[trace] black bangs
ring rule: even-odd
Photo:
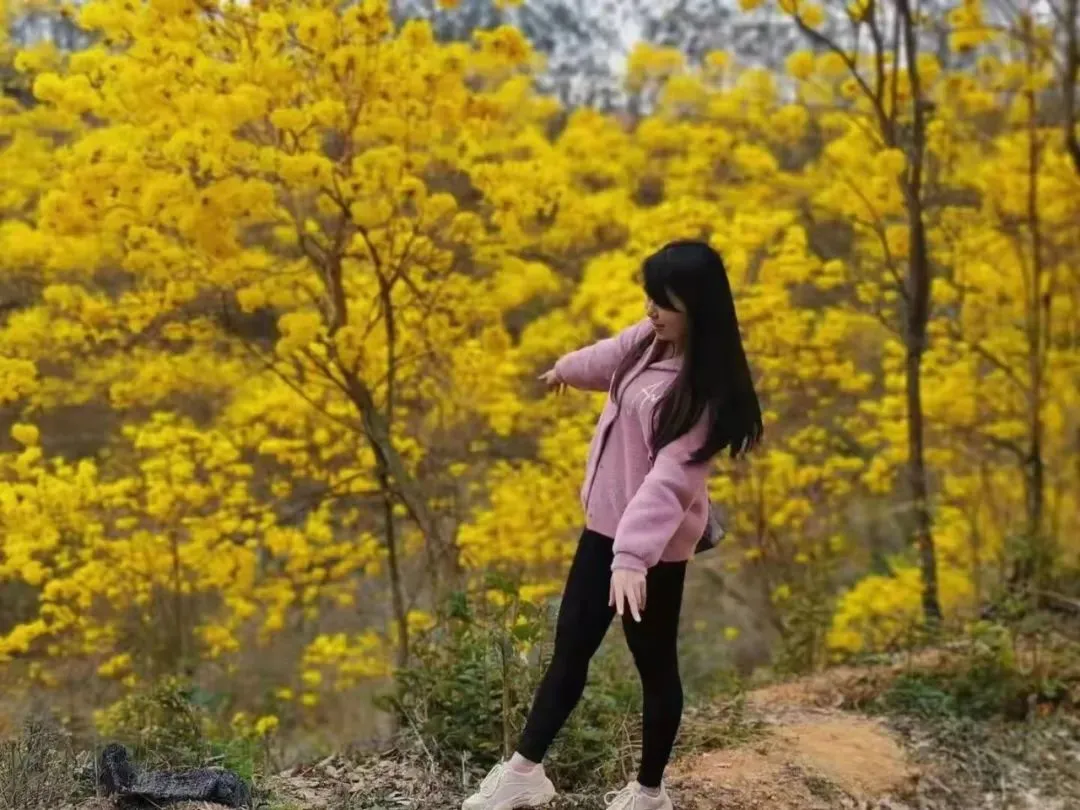
[[[669,263],[653,260],[649,260],[644,263],[643,273],[644,277],[644,289],[649,298],[660,308],[671,311],[677,310],[670,298],[669,293],[672,274],[672,268]]]

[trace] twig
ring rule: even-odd
[[[1048,591],[1036,591],[1037,598],[1049,607],[1055,608],[1080,615],[1080,600],[1075,599],[1059,593]]]
[[[405,712],[409,725],[428,760],[429,766],[433,769],[437,769],[437,761],[430,751],[425,742],[422,735],[414,722],[411,712]]]

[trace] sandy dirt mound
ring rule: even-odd
[[[844,807],[876,806],[910,794],[919,776],[892,732],[875,720],[841,711],[805,708],[777,703],[777,693],[752,696],[754,705],[767,711],[765,736],[749,744],[692,757],[677,764],[672,775],[684,804],[697,808],[723,808],[727,810],[832,810]]]

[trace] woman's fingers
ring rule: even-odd
[[[639,606],[639,595],[636,587],[632,586],[628,589],[627,598],[629,609],[634,621],[640,623],[641,617]]]
[[[627,588],[627,584],[622,577],[617,574],[612,579],[611,589],[613,602],[617,615],[622,618],[628,606],[632,612],[636,609],[632,592]]]
[[[623,570],[617,570],[613,573],[609,590],[609,604],[614,606],[619,617],[623,617],[627,609],[636,622],[641,622],[641,613],[644,609],[646,596],[645,579],[644,575]]]
[[[553,372],[549,372],[548,374],[542,375],[539,378],[547,387],[551,391],[558,395],[563,394],[567,388],[566,384],[549,375],[553,374]]]
[[[565,385],[559,378],[554,368],[541,374],[538,379],[542,381],[550,388],[560,393],[565,389]]]

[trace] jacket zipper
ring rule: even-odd
[[[590,517],[591,492],[593,490],[601,462],[603,453],[606,448],[607,441],[614,424],[614,418],[606,428],[601,438],[601,442],[597,454],[596,464],[593,471],[585,501],[586,517]]]

